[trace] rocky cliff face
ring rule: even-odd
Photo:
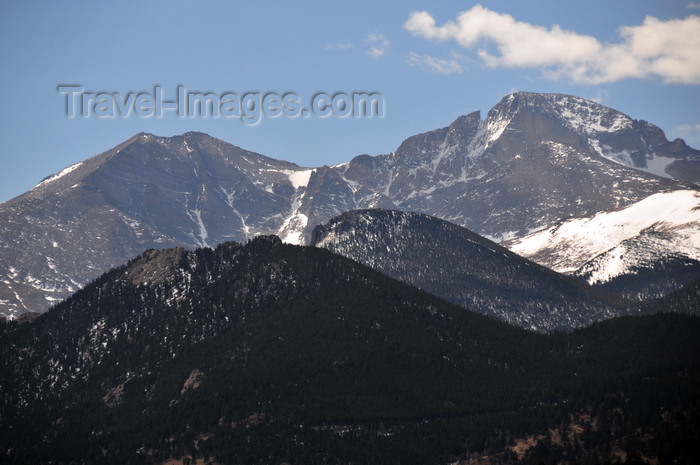
[[[0,260],[5,266],[0,272],[0,313],[7,315],[44,310],[103,272],[149,248],[213,246],[227,240],[241,241],[259,234],[278,234],[286,243],[308,243],[314,226],[353,208],[381,208],[416,211],[442,218],[498,241],[517,238],[567,219],[622,208],[656,193],[682,189],[696,189],[699,181],[700,153],[678,140],[669,143],[659,128],[581,98],[555,94],[516,93],[507,96],[482,120],[478,112],[457,118],[450,126],[408,138],[394,153],[374,157],[363,155],[338,166],[309,168],[255,154],[200,133],[189,133],[169,139],[141,133],[111,150],[50,176],[29,192],[0,205]]]
[[[497,240],[519,237],[565,218],[591,215],[597,212],[618,209],[657,192],[679,188],[678,179],[670,180],[681,166],[700,166],[700,151],[689,148],[681,141],[667,142],[661,130],[645,122],[633,120],[620,112],[577,97],[553,94],[516,93],[506,97],[481,120],[477,112],[460,118],[448,127],[409,138],[392,154],[373,158],[360,157],[336,168],[356,194],[356,203],[359,208],[387,207],[417,211],[445,219]]]

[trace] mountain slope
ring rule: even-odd
[[[172,138],[161,138],[146,134],[140,134],[109,151],[71,167],[43,181],[27,193],[0,205],[0,255],[6,268],[0,271],[0,297],[5,315],[15,315],[27,311],[43,311],[48,305],[65,297],[110,268],[124,262],[146,249],[178,246],[191,247],[213,245],[230,240],[244,240],[262,232],[284,232],[289,226],[289,217],[311,171],[286,162],[274,160],[236,147],[200,133],[189,133]]]
[[[503,244],[511,250],[559,272],[572,274],[607,289],[615,290],[625,296],[641,300],[663,296],[700,276],[700,192],[693,190],[681,190],[668,193],[656,194],[618,211],[602,212],[588,218],[569,219],[551,227]]]
[[[138,440],[146,447],[175,454],[189,436],[184,422],[207,431],[223,423],[217,442],[236,432],[236,424],[253,418],[286,424],[340,422],[363,424],[377,421],[412,422],[421,417],[443,417],[470,410],[514,408],[521,400],[503,389],[493,391],[492,380],[536,393],[520,370],[503,371],[503,365],[518,366],[526,352],[510,353],[498,338],[514,338],[523,346],[540,344],[534,336],[454,306],[325,250],[284,245],[276,237],[257,238],[245,246],[227,242],[215,249],[152,251],[105,275],[43,316],[2,336],[2,413],[0,417],[2,453],[12,448],[19,458],[42,452],[60,455],[63,442],[77,443],[73,453],[105,446],[111,461],[130,456],[135,449],[122,449],[127,431],[120,431],[134,408],[145,409],[146,418],[137,421]],[[44,445],[27,431],[44,431],[57,441]],[[99,430],[97,434],[75,435],[84,425]],[[161,442],[161,437],[178,437],[172,448]],[[158,425],[154,431],[143,431],[147,424]],[[426,386],[426,375],[436,384]],[[483,383],[465,382],[479,377]],[[192,410],[198,415],[182,417]],[[104,425],[101,418],[114,419]],[[54,423],[57,414],[64,420]]]
[[[448,127],[409,138],[392,154],[375,157],[359,157],[335,169],[355,192],[355,208],[388,208],[421,212],[453,222],[497,241],[520,236],[551,225],[564,218],[586,216],[602,211],[614,210],[640,200],[654,193],[681,188],[681,184],[667,179],[675,175],[653,167],[664,165],[670,173],[676,173],[680,166],[692,166],[688,173],[695,172],[700,164],[700,151],[688,147],[680,140],[669,143],[658,128],[645,122],[633,120],[624,114],[587,100],[567,95],[519,92],[507,96],[489,111],[485,120],[481,120],[478,112],[459,118]],[[617,153],[626,153],[629,157],[616,157]],[[328,218],[315,218],[318,224]],[[692,177],[691,181],[698,183],[700,178]],[[665,177],[652,175],[650,170]]]
[[[667,315],[610,321],[566,336],[542,336],[461,309],[325,250],[284,245],[275,237],[262,237],[242,246],[231,242],[212,249],[151,251],[98,279],[52,310],[25,325],[0,325],[0,451],[12,463],[138,463],[193,462],[197,458],[216,463],[375,463],[440,464],[488,455],[500,463],[516,463],[515,439],[556,429],[566,438],[571,418],[587,417],[589,422],[571,427],[586,440],[587,464],[611,458],[610,448],[687,463],[698,458],[693,446],[699,424],[697,383],[700,319],[685,316]],[[583,458],[574,443],[559,442],[548,449],[527,451],[529,460]]]
[[[380,210],[374,209],[348,212],[315,229],[312,236],[312,245],[346,256],[395,278],[411,284],[459,305],[528,329],[546,332],[568,330],[633,311],[621,301],[520,257],[500,246],[463,228],[439,219],[416,213]]]
[[[699,178],[700,153],[679,140],[668,142],[660,129],[598,104],[572,96],[521,92],[505,96],[482,121],[478,111],[458,118],[448,127],[407,138],[394,153],[373,157],[362,155],[342,165],[306,168],[249,152],[201,133],[190,133],[169,138],[140,134],[109,151],[67,168],[41,182],[33,190],[0,205],[0,260],[5,266],[0,272],[0,313],[10,315],[43,310],[105,271],[145,249],[178,246],[192,248],[234,240],[242,241],[257,234],[277,234],[286,242],[302,244],[309,241],[314,226],[352,209],[377,208],[416,211],[442,218],[496,240],[518,238],[572,217],[589,217],[597,213],[622,208],[657,193],[696,188]]]
[[[697,314],[700,309],[700,277],[682,287],[665,297],[656,299],[647,303],[645,312],[651,314],[665,312],[676,312],[688,314]]]

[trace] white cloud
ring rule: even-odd
[[[700,2],[689,2],[686,6],[686,8],[691,9],[700,9]]]
[[[407,61],[410,66],[418,66],[424,69],[432,71],[441,74],[461,73],[464,70],[458,60],[458,56],[453,54],[453,59],[448,60],[442,59],[427,55],[421,55],[410,51],[407,58]]]
[[[371,33],[366,36],[365,43],[371,46],[367,53],[374,59],[378,58],[386,54],[390,45],[390,43],[386,37],[382,34],[376,33]]]
[[[676,137],[684,139],[687,144],[695,148],[700,148],[700,123],[695,124],[687,124],[679,126],[673,128],[671,132],[671,136],[675,138]]]
[[[515,20],[511,15],[494,12],[480,5],[458,14],[457,19],[438,27],[434,18],[426,11],[411,13],[404,27],[416,36],[443,41],[454,40],[464,48],[471,49],[487,42],[494,43],[497,53],[493,54],[482,48],[477,49],[477,54],[486,66],[494,68],[540,68],[545,76],[552,79],[567,78],[576,83],[593,84],[617,81],[621,79],[659,77],[666,83],[700,84],[700,17],[694,15],[683,19],[673,19],[665,21],[649,16],[639,26],[627,26],[619,29],[620,42],[611,44],[603,44],[594,37],[566,30],[557,25],[549,28]]]

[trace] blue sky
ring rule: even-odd
[[[568,93],[594,99],[638,119],[645,119],[661,127],[669,138],[682,137],[693,146],[700,149],[700,2],[664,0],[568,1],[463,1],[253,2],[2,2],[0,21],[0,158],[0,201],[5,201],[31,188],[44,177],[112,147],[141,131],[167,136],[198,130],[250,150],[306,166],[341,163],[363,152],[373,155],[391,152],[408,136],[447,125],[459,116],[480,109],[482,116],[506,94],[515,90]],[[159,84],[166,98],[173,98],[179,84],[189,90],[214,93],[295,92],[304,103],[318,92],[380,92],[384,99],[383,118],[291,117],[262,118],[255,126],[230,118],[179,118],[173,111],[160,117],[66,117],[64,97],[56,86],[76,83],[87,92],[133,93],[150,92]]]

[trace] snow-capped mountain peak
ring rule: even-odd
[[[247,151],[202,133],[192,132],[170,138],[141,133],[108,151],[60,171],[21,196],[0,205],[0,236],[3,240],[0,258],[7,266],[0,287],[0,305],[5,313],[42,310],[110,267],[123,262],[147,248],[212,246],[225,241],[244,241],[258,234],[277,234],[287,242],[307,244],[314,226],[351,209],[374,208],[415,211],[445,219],[497,241],[524,236],[531,232],[551,227],[563,218],[588,217],[602,211],[618,210],[657,193],[690,188],[678,180],[700,183],[700,153],[678,140],[669,143],[659,128],[593,102],[571,96],[520,92],[505,96],[482,120],[478,111],[461,116],[446,127],[409,137],[391,154],[375,156],[361,155],[340,165],[307,168]]]

